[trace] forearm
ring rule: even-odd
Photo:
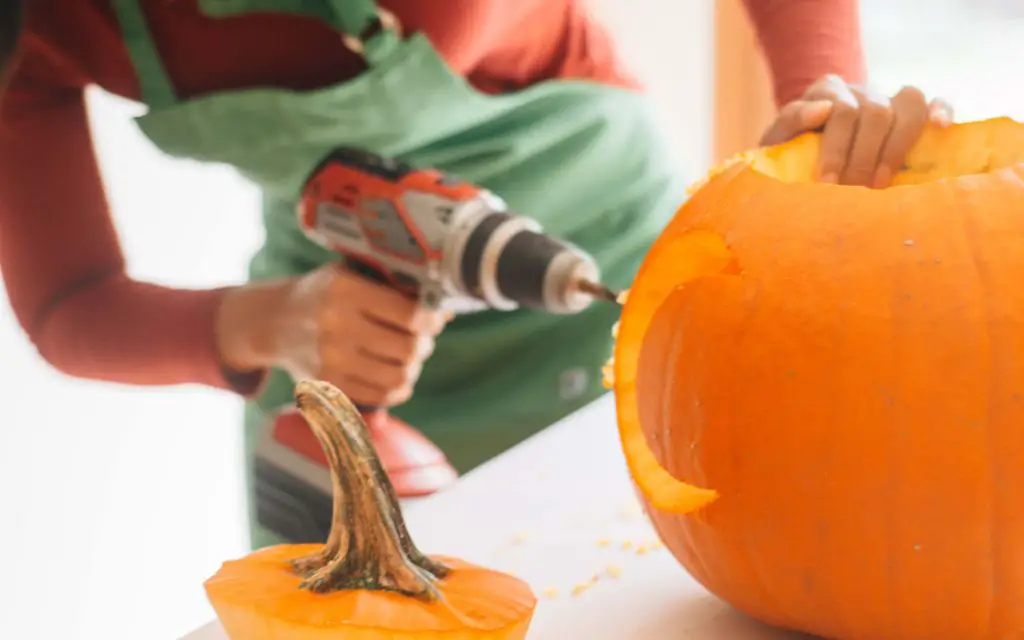
[[[201,384],[251,395],[257,390],[261,374],[235,375],[222,369],[216,327],[222,291],[182,291],[134,281],[128,277],[95,158],[82,90],[43,83],[42,58],[32,58],[34,74],[24,68],[4,98],[5,127],[0,132],[0,268],[11,307],[30,340],[49,363],[69,375],[139,385]]]
[[[858,0],[744,0],[745,7],[754,25],[772,74],[775,102],[780,106],[796,98],[817,79],[828,74],[837,74],[849,83],[863,83],[866,79],[866,67],[861,40]]]
[[[198,384],[249,395],[257,391],[263,378],[262,372],[236,373],[223,366],[216,332],[217,316],[224,290],[177,290],[132,280],[122,273],[114,273],[90,283],[64,297],[25,328],[43,358],[58,370],[73,376],[136,385],[165,385]]]

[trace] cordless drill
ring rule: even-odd
[[[458,313],[529,308],[557,314],[571,314],[585,310],[595,298],[616,302],[616,294],[600,284],[599,268],[592,258],[574,245],[544,234],[535,220],[509,211],[504,201],[492,192],[437,170],[417,168],[396,160],[353,149],[335,149],[310,175],[302,190],[297,213],[300,226],[311,240],[343,256],[345,266],[365,277],[398,290],[428,308]],[[293,541],[321,541],[331,512],[331,487],[326,461],[314,436],[292,407],[278,414],[259,440],[256,452],[257,512],[262,524]],[[401,497],[432,492],[454,479],[453,470],[421,484],[422,490],[396,488]],[[363,406],[361,410],[368,416],[384,409]]]

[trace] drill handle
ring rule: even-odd
[[[366,279],[379,284],[385,285],[389,284],[389,280],[384,273],[362,261],[351,257],[345,257],[343,264],[344,268]]]
[[[378,270],[357,259],[346,257],[344,263],[344,267],[357,274],[371,281],[385,285],[389,284],[387,277]],[[355,404],[356,408],[360,413],[365,415],[382,411],[386,411],[386,408],[369,405]]]

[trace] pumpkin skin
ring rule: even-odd
[[[1024,500],[1016,495],[1024,485],[1024,164],[1024,126],[1005,118],[926,131],[891,187],[881,190],[812,183],[818,148],[817,134],[738,157],[697,188],[650,251],[624,304],[615,350],[613,383],[623,447],[633,479],[661,538],[686,570],[717,596],[749,615],[774,625],[838,640],[1007,640],[1024,636]]]

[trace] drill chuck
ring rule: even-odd
[[[456,285],[464,293],[481,300],[494,309],[507,310],[523,307],[559,314],[569,314],[583,311],[595,297],[579,286],[580,282],[597,283],[600,277],[599,268],[591,257],[573,245],[543,233],[535,221],[510,212],[490,209],[480,211],[480,216],[466,216],[462,233],[451,234],[446,257],[452,260],[451,267],[457,267]]]

